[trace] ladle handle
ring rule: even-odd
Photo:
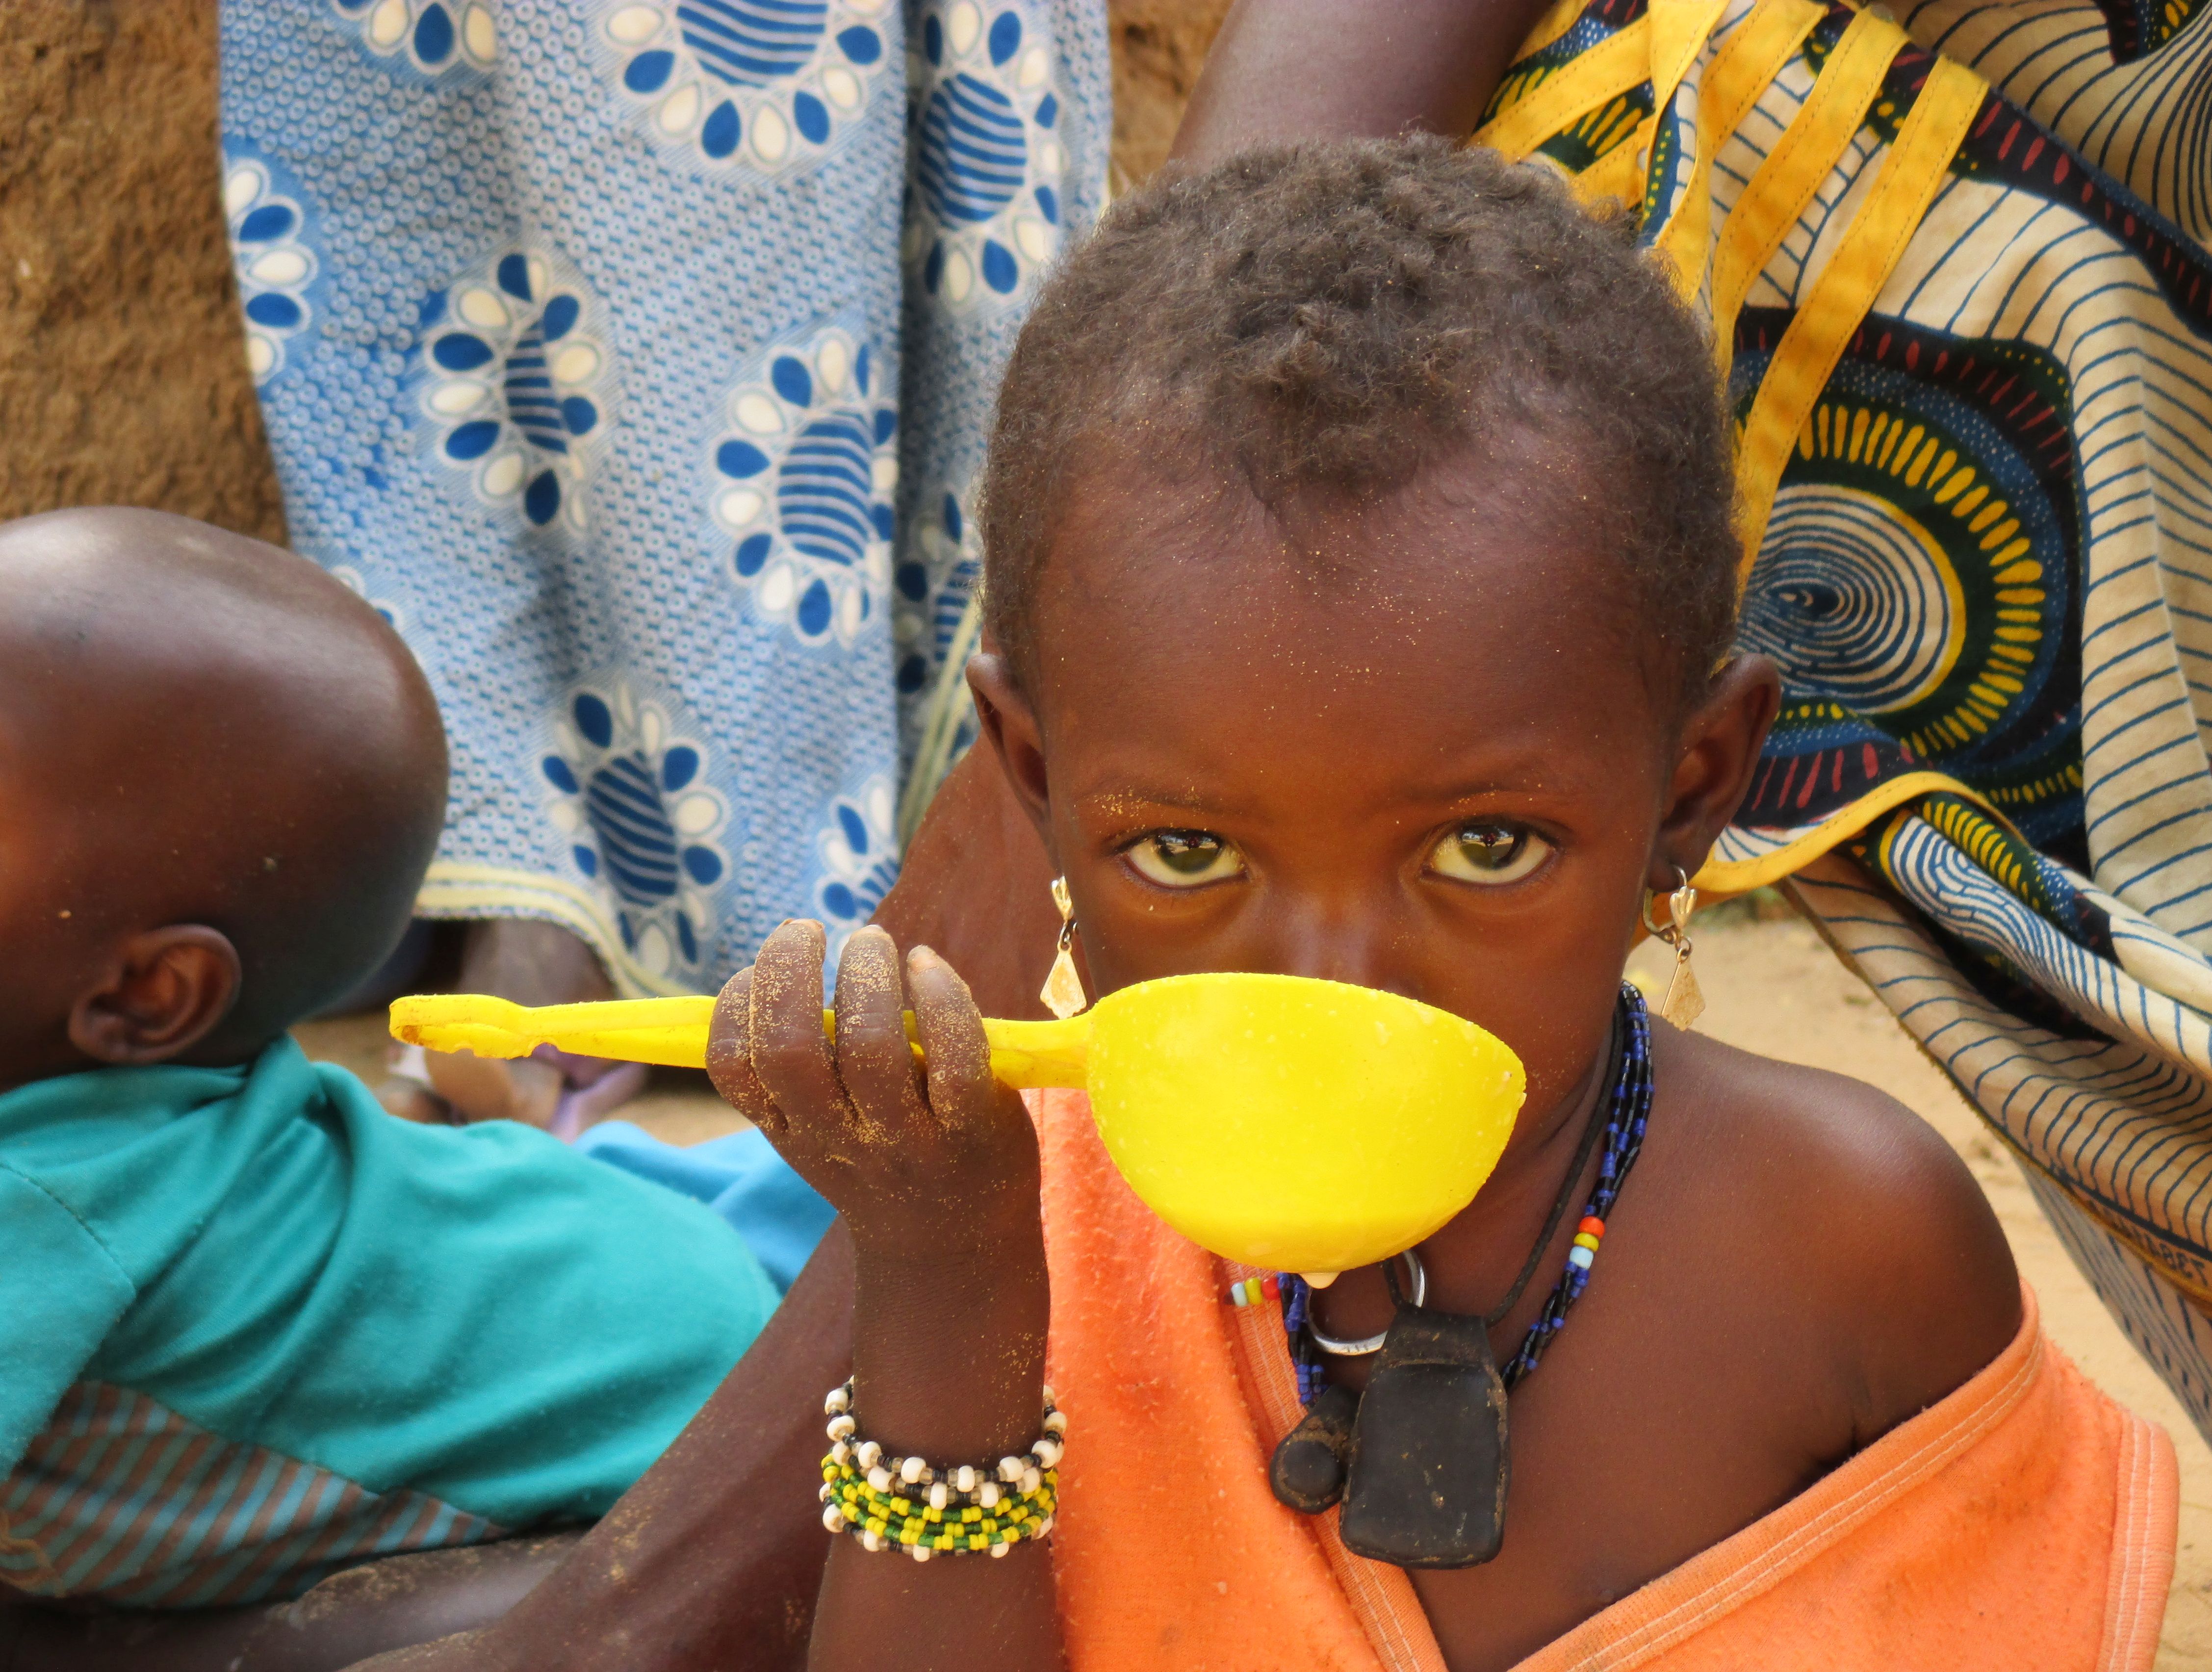
[[[520,1058],[544,1043],[578,1055],[684,1067],[703,1067],[715,998],[691,996],[527,1007],[490,995],[439,994],[402,998],[391,1006],[390,1032],[399,1040],[442,1052],[466,1050],[483,1057]],[[984,1019],[994,1075],[1016,1089],[1085,1086],[1090,1026],[1086,1017],[1060,1021]],[[916,1038],[915,1019],[909,1011],[903,1018],[909,1040]],[[835,1037],[834,1014],[823,1011],[825,1037]]]

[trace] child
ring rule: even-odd
[[[374,611],[313,564],[257,543],[160,513],[58,512],[0,528],[0,1210],[7,1256],[0,1263],[0,1578],[33,1595],[179,1608],[297,1594],[334,1569],[392,1552],[477,1542],[535,1524],[596,1517],[659,1455],[758,1334],[779,1293],[744,1242],[708,1209],[506,1122],[451,1131],[392,1120],[350,1074],[309,1062],[283,1030],[352,988],[396,944],[441,827],[447,758],[434,699],[408,651]]]
[[[1729,654],[1738,542],[1730,521],[1730,435],[1699,336],[1656,271],[1536,173],[1428,140],[1258,151],[1125,200],[1044,290],[1006,376],[987,487],[988,648],[969,672],[985,729],[1066,881],[1091,994],[1190,970],[1283,971],[1402,992],[1483,1024],[1523,1060],[1528,1095],[1502,1162],[1470,1207],[1421,1246],[1430,1316],[1487,1334],[1511,1381],[1503,1550],[1410,1570],[1352,1554],[1334,1511],[1304,1515],[1270,1490],[1270,1456],[1295,1424],[1352,1407],[1371,1364],[1352,1340],[1396,1326],[1381,1268],[1350,1273],[1324,1292],[1212,1259],[1165,1231],[1111,1171],[1079,1096],[1047,1093],[1030,1113],[992,1079],[973,1003],[943,960],[864,930],[842,954],[834,1048],[820,1027],[820,929],[787,924],[724,993],[713,1053],[718,1085],[848,1218],[858,1258],[854,1387],[830,1400],[837,1458],[954,1470],[1017,1460],[992,1515],[1022,1535],[1000,1561],[955,1553],[919,1566],[901,1547],[897,1512],[834,1539],[811,1643],[813,1667],[1097,1668],[2148,1667],[2175,1536],[2174,1465],[2164,1436],[2105,1401],[2043,1339],[1997,1225],[1965,1168],[1911,1114],[1863,1085],[1747,1056],[1649,1018],[1619,979],[1638,920],[1697,870],[1744,792],[1778,696],[1771,664]],[[931,1482],[883,1474],[873,1503],[921,1501]],[[898,1026],[902,1001],[916,1011],[927,1062],[917,1075]]]

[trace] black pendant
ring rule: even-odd
[[[1360,1556],[1407,1568],[1462,1568],[1489,1561],[1501,1548],[1508,1482],[1507,1397],[1482,1318],[1401,1304],[1376,1358],[1369,1384],[1358,1401],[1346,1473],[1339,1532],[1346,1547]],[[1307,1428],[1304,1422],[1285,1442],[1285,1448]]]
[[[1285,1505],[1304,1514],[1318,1514],[1337,1502],[1344,1491],[1353,1426],[1359,1406],[1358,1395],[1347,1388],[1332,1385],[1322,1390],[1304,1416],[1276,1448],[1270,1463],[1269,1480],[1274,1497]]]

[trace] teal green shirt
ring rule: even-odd
[[[60,1444],[94,1388],[112,1414],[125,1394],[174,1417],[173,1430],[260,1450],[377,1494],[405,1493],[505,1529],[602,1514],[665,1449],[750,1343],[778,1302],[777,1292],[734,1231],[704,1206],[576,1154],[544,1134],[507,1122],[450,1130],[393,1119],[349,1073],[310,1061],[287,1039],[242,1069],[116,1068],[36,1082],[0,1097],[0,1511],[35,1538],[27,1511],[55,1502],[56,1472],[112,1475],[91,1501],[146,1499],[148,1464]],[[105,1546],[82,1572],[111,1591],[118,1557]],[[392,1548],[437,1541],[416,1532],[380,1534]],[[48,1484],[43,1497],[22,1488],[36,1458]]]

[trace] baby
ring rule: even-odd
[[[659,1455],[744,1351],[778,1303],[778,1289],[738,1233],[708,1208],[507,1122],[453,1131],[393,1120],[349,1073],[308,1061],[284,1030],[353,988],[397,943],[442,825],[447,757],[434,701],[411,655],[374,611],[312,563],[260,544],[156,512],[58,512],[0,527],[0,1579],[33,1594],[179,1608],[292,1595],[369,1555],[483,1541],[526,1526],[599,1517]]]
[[[1045,289],[1006,374],[986,487],[987,649],[969,668],[983,728],[1065,881],[1090,994],[1188,971],[1281,971],[1405,994],[1482,1024],[1519,1054],[1528,1095],[1500,1164],[1469,1207],[1416,1249],[1419,1265],[1353,1271],[1323,1290],[1206,1256],[1154,1221],[1112,1172],[1078,1095],[1020,1100],[992,1081],[975,1007],[945,961],[863,930],[844,951],[824,1045],[818,927],[787,924],[724,993],[712,1057],[719,1085],[848,1219],[858,1260],[853,1386],[833,1394],[823,1503],[833,1533],[810,1665],[1099,1669],[2148,1665],[2173,1535],[2171,1451],[2044,1345],[1997,1225],[1965,1167],[1911,1113],[1862,1084],[1744,1055],[1659,1021],[1620,980],[1638,924],[1696,872],[1744,793],[1778,696],[1771,665],[1729,653],[1736,569],[1729,429],[1702,337],[1655,269],[1542,177],[1486,153],[1412,140],[1256,152],[1124,200]],[[1354,1505],[1360,1468],[1435,1467],[1395,1503]],[[1511,1463],[1482,1473],[1460,1440],[1494,1418]],[[1367,1437],[1340,1521],[1334,1503],[1352,1426]],[[1492,1405],[1469,1335],[1486,1336],[1509,1390]],[[916,1012],[927,1067],[910,1061],[901,1005]]]

